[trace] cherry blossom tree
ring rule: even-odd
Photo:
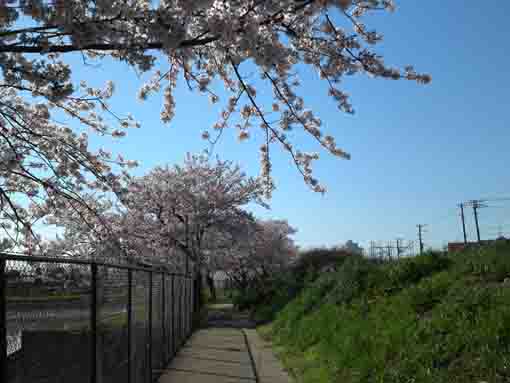
[[[127,251],[127,256],[139,257],[142,249],[149,249],[150,257],[146,260],[153,264],[159,260],[168,264],[173,262],[175,267],[184,267],[185,273],[193,271],[196,277],[198,291],[202,291],[202,273],[207,270],[213,242],[209,240],[223,231],[230,229],[234,223],[247,214],[241,208],[249,203],[255,203],[267,207],[263,197],[264,191],[262,180],[246,176],[239,167],[228,161],[213,160],[205,156],[189,155],[182,166],[158,167],[145,176],[133,180],[121,197],[125,208],[118,222],[118,235]],[[183,262],[176,262],[176,250],[184,255]],[[201,298],[196,305],[201,306]]]
[[[216,301],[215,274],[218,272],[225,272],[226,268],[232,262],[229,258],[234,248],[237,249],[243,247],[243,243],[247,244],[247,237],[243,236],[247,233],[247,229],[254,227],[256,220],[252,213],[243,210],[239,210],[217,229],[214,228],[207,233],[207,238],[202,253],[204,254],[203,267],[206,282],[209,288],[212,301]]]
[[[125,207],[119,226],[120,230],[119,235],[131,249],[150,248],[156,256],[165,258],[172,249],[179,249],[185,256],[186,271],[189,271],[189,263],[193,263],[196,269],[203,265],[205,258],[204,249],[211,246],[208,240],[212,235],[225,230],[246,213],[241,208],[251,202],[267,207],[263,195],[263,186],[261,180],[246,176],[239,167],[228,161],[212,160],[203,155],[188,155],[183,166],[157,167],[145,176],[133,179],[122,198]]]
[[[86,258],[118,258],[114,261],[161,263],[180,271],[189,270],[189,262],[208,269],[212,253],[224,245],[224,233],[233,231],[247,219],[254,219],[242,207],[251,202],[268,207],[263,195],[263,184],[260,179],[248,177],[232,162],[211,159],[204,155],[188,155],[182,166],[158,167],[144,176],[130,179],[121,186],[119,196],[122,203],[115,203],[105,194],[87,195],[86,204],[94,207],[91,213],[87,207],[75,210],[70,209],[47,216],[43,222],[63,227],[63,233],[56,241],[44,241],[39,248],[42,253],[57,253]]]
[[[242,225],[238,226],[236,231],[231,233],[231,243],[225,247],[223,252],[217,255],[224,270],[237,288],[243,291],[252,288],[257,289],[262,297],[268,281],[285,268],[294,258],[297,253],[297,249],[291,236],[296,233],[296,229],[292,227],[284,220],[245,220]]]
[[[121,180],[127,173],[114,174],[111,167],[117,167],[121,170],[135,166],[136,162],[126,160],[121,156],[113,160],[111,153],[102,149],[95,153],[88,149],[88,136],[85,131],[78,135],[70,128],[52,120],[50,109],[58,109],[77,119],[82,125],[101,133],[121,136],[125,133],[120,130],[111,130],[94,110],[96,104],[101,104],[104,110],[108,110],[106,103],[113,90],[111,84],[104,90],[84,89],[81,95],[71,94],[70,70],[64,63],[55,59],[48,59],[50,63],[42,61],[18,59],[3,52],[0,56],[0,66],[4,75],[0,85],[0,230],[15,243],[29,247],[40,238],[33,231],[34,225],[47,215],[65,214],[70,211],[81,216],[84,222],[90,213],[97,214],[91,201],[87,201],[90,191],[119,191]],[[119,120],[120,126],[129,127],[131,122],[127,120]]]
[[[119,205],[114,199],[103,193],[83,194],[83,204],[79,204],[73,209],[52,209],[42,220],[43,224],[56,226],[60,230],[55,239],[44,238],[33,248],[27,247],[29,253],[35,252],[39,255],[60,256],[69,256],[75,258],[80,258],[119,262],[128,261],[125,247],[122,244],[122,239],[119,235],[121,222],[121,215],[119,211]]]
[[[305,70],[316,72],[327,93],[344,113],[354,113],[347,94],[340,86],[342,77],[359,73],[387,79],[404,79],[428,84],[430,76],[416,72],[411,65],[400,69],[386,65],[374,48],[382,39],[382,35],[364,24],[364,14],[394,10],[393,0],[50,0],[0,0],[0,207],[0,226],[9,234],[13,230],[31,235],[34,221],[44,216],[52,209],[77,209],[83,203],[82,192],[88,190],[111,190],[117,194],[125,168],[135,166],[135,162],[114,156],[106,150],[91,151],[88,146],[88,132],[117,137],[125,135],[125,128],[141,126],[131,115],[119,115],[108,106],[115,85],[109,81],[102,90],[90,87],[85,80],[71,77],[78,68],[66,64],[67,54],[80,53],[85,61],[119,60],[135,68],[139,73],[152,72],[152,79],[140,87],[139,98],[146,99],[153,93],[162,92],[164,101],[161,117],[162,122],[169,123],[175,113],[176,101],[173,93],[181,79],[190,89],[208,96],[213,104],[223,102],[219,120],[210,128],[201,133],[213,145],[226,129],[236,131],[241,141],[252,136],[260,141],[261,170],[267,194],[272,191],[271,166],[271,150],[277,146],[287,152],[308,185],[317,192],[324,192],[324,188],[312,174],[312,163],[320,155],[302,151],[292,143],[292,130],[301,130],[326,151],[342,158],[350,158],[349,154],[337,146],[333,135],[323,133],[320,120],[299,94],[299,75]],[[259,87],[270,90],[273,99],[264,103],[257,96]],[[68,116],[70,123],[60,122],[59,116]]]

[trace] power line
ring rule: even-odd
[[[446,214],[437,219],[433,220],[433,226],[443,223],[445,220],[460,216],[461,217],[462,231],[464,243],[467,244],[468,242],[466,226],[465,208],[470,206],[473,210],[473,214],[478,244],[481,243],[481,238],[479,218],[479,209],[484,208],[488,208],[501,209],[510,208],[510,205],[502,204],[493,204],[490,202],[501,202],[510,201],[510,197],[504,196],[499,197],[479,199],[475,199],[459,203],[454,211],[450,211]],[[407,250],[412,248],[411,242],[407,247],[403,245],[402,239],[397,238],[395,247],[389,242],[385,245],[371,241],[370,244],[370,253],[375,256],[376,254],[391,258],[394,250],[396,250],[397,258]],[[507,231],[510,233],[510,227],[508,230],[510,223],[500,223],[496,225],[485,225],[487,232],[492,236],[497,226],[497,232],[500,237]],[[431,224],[417,224],[419,249],[421,255],[424,250],[423,234],[428,231],[424,229]],[[455,241],[460,239],[457,235]],[[460,213],[457,209],[460,208]]]
[[[510,206],[508,205],[504,206],[506,205],[489,205],[485,207],[490,208],[501,208],[505,209],[506,207],[506,209],[510,208]]]
[[[494,198],[488,198],[482,200],[484,201],[492,202],[495,201],[510,201],[510,197],[498,197]]]
[[[497,223],[490,224],[486,225],[489,227],[504,226],[510,226],[510,222],[499,222]]]

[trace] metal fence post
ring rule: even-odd
[[[152,311],[153,279],[153,275],[152,271],[149,271],[149,287],[148,318],[148,331],[147,354],[148,365],[149,383],[152,382]]]
[[[185,278],[184,276],[185,288],[184,311],[185,312],[184,319],[184,323],[185,339],[187,339],[188,335],[188,316],[189,304],[188,306],[189,285],[187,275]]]
[[[189,327],[190,335],[193,331],[193,327],[194,309],[193,300],[194,292],[193,279],[190,275],[189,281],[190,287],[190,293],[189,300],[190,310]]]
[[[130,383],[132,382],[132,352],[133,348],[132,341],[132,327],[131,329],[132,323],[132,270],[128,268],[128,291],[127,314],[127,320],[128,342],[128,360],[127,364],[128,372],[128,377],[127,382]]]
[[[190,316],[189,314],[190,310],[190,306],[189,302],[190,290],[189,279],[186,275],[185,279],[186,283],[186,303],[185,301],[186,311],[185,323],[186,333],[186,339],[188,338],[189,334],[189,320]]]
[[[163,271],[161,275],[162,277],[161,296],[162,306],[161,311],[162,313],[161,318],[162,318],[161,322],[162,328],[162,358],[163,368],[167,361],[166,350],[167,349],[166,344],[167,343],[166,336],[166,328],[165,324],[166,320],[165,310],[166,306],[165,285],[165,275]]]
[[[180,290],[181,296],[181,300],[180,298],[181,306],[181,341],[178,347],[182,347],[184,340],[184,297],[186,293],[186,279],[183,277],[181,277],[181,292]]]
[[[90,378],[92,383],[97,383],[97,272],[98,268],[96,263],[91,263],[91,303],[90,307],[91,313],[90,317],[91,343],[91,350],[90,348],[91,356],[91,374]]]
[[[172,359],[175,355],[176,346],[175,325],[175,285],[174,281],[175,277],[174,275],[171,275],[171,306],[172,334]]]
[[[187,293],[188,285],[186,276],[184,276],[183,279],[183,285],[184,289],[183,294],[183,337],[184,343],[187,338]]]
[[[182,304],[181,300],[182,294],[182,289],[181,276],[180,276],[176,279],[178,280],[176,292],[177,292],[176,302],[177,306],[177,334],[178,338],[177,349],[179,349],[181,345],[182,335],[181,327],[182,309]]]
[[[186,284],[186,280],[185,277],[182,277],[182,281],[181,306],[181,335],[182,333],[181,345],[181,347],[184,342],[185,338],[185,317],[186,313],[185,306]]]
[[[187,298],[188,312],[188,324],[187,322],[188,330],[188,334],[191,334],[191,306],[191,298],[192,290],[191,281],[189,277],[188,279],[188,294]]]
[[[189,303],[189,330],[190,336],[193,330],[192,328],[193,310],[193,281],[192,277],[189,277],[189,295],[188,299]]]
[[[186,290],[185,281],[185,277],[182,277],[181,299],[181,348],[183,344],[185,337],[185,328],[184,324],[185,320],[185,296]]]
[[[180,315],[179,292],[179,288],[178,277],[176,276],[174,281],[175,287],[175,304],[174,302],[176,312],[174,313],[176,314],[175,319],[176,323],[175,324],[175,353],[177,353],[178,348],[179,348],[180,336],[179,324],[180,320]]]
[[[177,328],[177,349],[180,348],[181,336],[181,295],[180,276],[178,279],[179,281],[177,291],[176,303],[177,305],[177,324],[176,322]]]
[[[189,309],[189,317],[188,322],[189,332],[191,336],[192,330],[193,309],[193,282],[192,277],[189,277],[189,295],[188,299]]]
[[[189,323],[190,329],[190,334],[193,330],[194,318],[194,280],[192,276],[190,276],[190,298],[189,296],[190,304],[190,325]]]
[[[6,261],[1,254],[0,258],[0,380],[4,382],[8,382],[8,376],[7,333],[7,316],[6,291],[7,287],[6,276]]]
[[[189,279],[186,275],[186,288],[187,292],[186,297],[186,317],[185,319],[186,323],[185,322],[186,330],[186,339],[189,335],[189,297],[190,293],[189,286]]]
[[[199,310],[198,309],[198,304],[197,293],[198,289],[197,282],[197,277],[195,274],[193,277],[193,311],[195,316],[198,315]]]

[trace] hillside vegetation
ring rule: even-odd
[[[420,383],[465,382],[510,382],[510,245],[502,244],[493,247],[477,249],[450,255],[430,254],[383,264],[378,264],[357,256],[346,257],[335,272],[325,273],[307,284],[301,292],[276,315],[276,319],[269,325],[260,328],[261,334],[271,337],[284,362],[300,382],[310,383],[413,382]]]

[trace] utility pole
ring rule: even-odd
[[[477,208],[478,210],[478,204],[476,200],[475,203],[473,205],[473,209],[475,222],[477,235],[477,240],[479,244],[481,240],[480,236],[480,233],[478,219]]]
[[[401,245],[401,239],[399,238],[396,239],[396,244],[397,258],[400,258],[400,256],[402,252],[403,249],[402,248],[400,245]]]
[[[467,244],[466,228],[465,225],[464,206],[464,203],[460,203],[461,214],[462,226],[463,232],[464,244]]]
[[[424,224],[419,224],[417,225],[418,229],[418,235],[420,247],[420,254],[424,253],[423,252],[423,240],[422,236],[423,228],[428,225]]]
[[[479,244],[481,243],[480,232],[478,218],[478,209],[481,208],[487,207],[483,200],[471,200],[473,201],[469,201],[469,203],[473,208],[474,217],[475,221],[477,236],[477,240]]]

